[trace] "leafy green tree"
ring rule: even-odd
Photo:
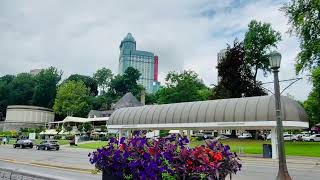
[[[156,94],[156,96],[158,103],[163,104],[170,103],[187,102],[203,100],[207,100],[210,94],[210,89],[204,85],[202,81],[198,76],[198,74],[193,71],[183,71],[182,73],[172,72],[168,73],[167,77],[166,78],[166,86],[161,88],[160,89]]]
[[[214,99],[229,98],[237,98],[241,97],[243,92],[247,97],[254,96],[258,96],[266,94],[258,83],[254,83],[254,77],[252,73],[250,65],[246,63],[245,56],[245,51],[244,47],[243,42],[237,42],[235,39],[233,46],[228,45],[226,55],[226,57],[222,59],[219,63],[217,67],[218,71],[218,75],[221,79],[215,89]]]
[[[96,81],[98,85],[102,90],[103,94],[105,93],[110,86],[111,81],[113,77],[112,71],[111,70],[106,68],[104,68],[97,70],[97,71],[93,76],[93,77]]]
[[[34,93],[35,81],[33,76],[28,73],[21,73],[16,76],[10,84],[9,86],[10,92],[8,98],[8,104],[27,105],[31,105],[32,103],[32,98]]]
[[[70,75],[64,82],[73,81],[82,81],[85,85],[90,91],[90,93],[96,96],[97,94],[98,96],[98,85],[97,81],[93,78],[89,76],[82,75],[76,74],[72,74],[74,75]]]
[[[90,109],[89,102],[89,94],[90,94],[89,90],[82,81],[69,81],[67,82],[62,84],[58,89],[57,94],[53,108],[55,113],[61,115],[68,116],[87,117],[87,115]]]
[[[11,91],[10,87],[10,83],[14,80],[15,77],[12,75],[7,75],[0,77],[0,122],[6,114],[6,108],[8,104],[8,98]]]
[[[320,67],[319,67],[313,71],[312,75],[313,89],[308,98],[304,103],[304,107],[308,115],[309,119],[309,123],[311,127],[318,123],[320,123]]]
[[[320,0],[291,0],[291,2],[285,4],[282,8],[288,18],[292,28],[288,31],[292,33],[295,32],[300,39],[300,46],[301,50],[298,55],[297,60],[296,69],[297,73],[306,68],[311,69],[320,65]]]
[[[56,94],[57,89],[57,85],[58,83],[61,79],[62,72],[58,72],[57,68],[51,67],[50,68],[43,70],[38,74],[35,77],[36,85],[34,91],[34,93],[32,99],[32,104],[35,105],[45,107],[52,108]]]
[[[276,47],[276,44],[281,40],[281,36],[280,33],[272,29],[271,25],[272,24],[259,22],[255,20],[252,20],[249,24],[248,26],[249,28],[245,35],[244,44],[245,51],[246,61],[251,67],[253,71],[253,78],[255,85],[257,81],[257,74],[259,69],[263,71],[266,76],[266,73],[270,71],[268,55],[269,54],[272,47]]]
[[[137,95],[141,92],[142,88],[142,86],[138,84],[137,80],[138,81],[141,74],[140,73],[137,69],[130,67],[128,67],[124,73],[123,75],[118,75],[114,77],[111,81],[110,93],[111,93],[119,97],[120,97],[127,93],[127,92],[131,92],[133,95]]]

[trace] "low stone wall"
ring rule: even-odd
[[[53,178],[48,176],[36,175],[29,173],[21,172],[13,170],[6,169],[2,168],[0,168],[0,180],[60,180],[62,179]]]

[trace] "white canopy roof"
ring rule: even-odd
[[[109,117],[104,117],[90,118],[86,118],[76,117],[68,116],[62,121],[50,122],[50,124],[63,123],[71,122],[82,123],[89,122],[104,121],[108,121],[109,119]]]

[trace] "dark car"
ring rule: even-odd
[[[37,150],[50,150],[54,149],[55,150],[59,150],[60,147],[57,141],[51,140],[44,140],[46,141],[42,141],[39,145],[35,146],[37,147]]]
[[[25,147],[33,148],[33,146],[34,146],[32,141],[30,140],[19,140],[12,146],[15,148],[19,148],[17,147],[22,148],[27,148]]]

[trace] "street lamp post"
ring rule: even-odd
[[[291,180],[291,178],[288,172],[286,162],[285,150],[284,145],[283,130],[283,126],[281,118],[281,109],[280,94],[280,90],[278,74],[280,66],[281,60],[281,54],[275,51],[270,54],[269,59],[270,65],[272,70],[274,74],[274,85],[275,105],[276,111],[277,131],[278,151],[279,163],[279,167],[278,174],[276,179],[279,180]]]

